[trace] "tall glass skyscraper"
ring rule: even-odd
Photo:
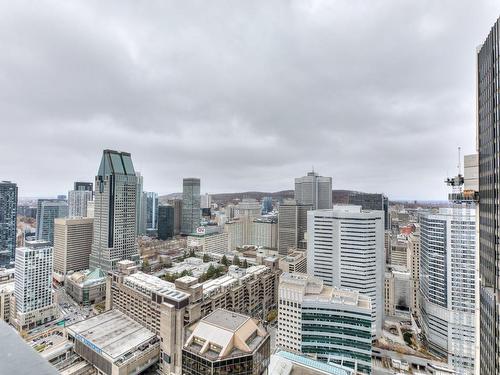
[[[201,218],[200,178],[185,178],[183,181],[183,194],[182,217],[181,233],[186,234],[194,233],[196,229],[200,224]]]
[[[105,272],[116,269],[117,262],[124,260],[138,261],[138,252],[136,240],[136,205],[137,179],[130,153],[104,150],[98,173],[95,180],[95,198],[94,231],[92,249],[90,257],[90,269],[102,268]]]
[[[499,317],[500,305],[499,285],[500,249],[499,231],[500,219],[500,206],[499,202],[500,190],[499,182],[500,178],[500,150],[498,146],[500,142],[500,119],[498,115],[500,99],[500,77],[499,73],[500,63],[500,17],[493,26],[487,38],[478,51],[477,56],[477,133],[479,160],[479,242],[480,264],[480,347],[481,365],[480,372],[484,375],[491,375],[500,373],[500,351],[498,337],[500,330],[500,321]]]
[[[9,181],[2,181],[0,184],[0,267],[7,267],[14,261],[15,257],[17,226],[17,209],[18,189],[16,184]]]
[[[37,203],[36,236],[38,240],[48,241],[50,245],[53,245],[54,231],[54,220],[57,218],[63,218],[68,216],[69,210],[67,201],[59,199],[39,199]]]
[[[320,209],[327,209],[332,208],[332,178],[320,176],[313,171],[306,174],[308,175],[295,179],[295,190],[294,199],[300,204],[312,205],[313,210]]]
[[[148,230],[156,230],[158,226],[157,219],[158,221],[158,194],[154,192],[146,192],[146,225]]]

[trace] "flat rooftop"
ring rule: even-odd
[[[244,315],[226,310],[219,309],[213,312],[209,315],[204,318],[205,322],[230,331],[236,331],[240,327],[248,320],[250,319],[249,317]]]
[[[156,338],[156,335],[118,310],[112,310],[67,327],[68,332],[97,352],[103,353],[115,361],[124,355],[134,350],[139,346]]]
[[[189,297],[189,294],[181,291],[176,290],[175,284],[169,282],[161,279],[155,276],[140,272],[136,272],[124,278],[124,284],[138,291],[146,294],[150,296],[153,293],[160,295],[179,302]]]

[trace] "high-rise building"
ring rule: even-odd
[[[136,231],[137,235],[142,235],[146,234],[146,216],[147,208],[146,206],[147,202],[145,197],[143,197],[143,177],[140,172],[136,172],[137,181],[136,186]]]
[[[247,316],[219,308],[199,321],[186,328],[187,338],[182,350],[182,375],[235,374],[257,375],[266,374],[269,365],[270,351],[270,336],[260,322]]]
[[[52,245],[53,244],[54,228],[54,220],[57,218],[63,218],[68,216],[68,204],[66,200],[52,199],[39,199],[37,203],[37,217],[36,222],[37,226],[36,231],[36,239],[47,241]]]
[[[479,243],[480,265],[480,320],[481,364],[480,373],[486,375],[500,374],[500,344],[498,340],[500,329],[500,273],[498,264],[500,251],[500,242],[498,238],[498,228],[500,224],[500,204],[498,198],[500,194],[500,187],[498,183],[500,176],[500,150],[498,149],[500,120],[498,116],[498,104],[500,100],[500,77],[497,72],[500,61],[500,17],[494,24],[488,36],[477,52],[477,72],[476,76],[477,88],[476,96],[477,100],[477,146],[479,157]]]
[[[331,362],[355,369],[357,373],[371,374],[372,333],[372,310],[370,297],[356,291],[326,286],[321,279],[304,274],[296,273],[283,273],[280,278],[278,293],[279,306],[278,315],[277,347],[296,353],[301,353],[315,357],[325,362]]]
[[[29,247],[21,247],[16,249],[15,270],[15,308],[11,313],[11,322],[16,326],[18,330],[28,330],[52,320],[57,316],[57,307],[53,303],[52,281],[53,259],[53,248],[49,246],[47,241],[37,241],[30,244]]]
[[[93,191],[93,183],[91,182],[80,182],[78,181],[74,183],[74,190],[77,191]]]
[[[269,213],[273,211],[273,202],[272,197],[263,197],[261,201],[261,214],[264,214],[262,215]]]
[[[93,191],[89,190],[85,190],[81,189],[82,190],[72,190],[68,192],[69,217],[87,217],[87,212],[88,202],[93,200]]]
[[[195,232],[197,227],[200,225],[201,218],[200,195],[200,178],[184,178],[183,181],[182,216],[181,232],[187,235]]]
[[[158,210],[158,194],[154,192],[146,192],[146,230],[157,230]]]
[[[420,224],[416,224],[416,227],[414,232],[410,234],[407,244],[408,246],[408,256],[409,260],[411,277],[412,285],[412,291],[411,308],[412,312],[418,314],[419,312],[418,294],[420,282],[419,283],[420,273]]]
[[[477,304],[476,289],[476,241],[475,214],[473,209],[459,208],[440,209],[439,214],[429,214],[421,216],[420,279],[419,301],[422,332],[431,351],[448,359],[448,363],[460,374],[475,374],[476,361],[476,308]]]
[[[253,220],[251,230],[250,243],[251,245],[263,247],[274,250],[277,249],[278,241],[278,230],[277,217],[273,216],[274,217],[267,217],[257,218]]]
[[[212,198],[210,194],[206,193],[203,195],[201,195],[200,202],[200,206],[203,210],[203,208],[207,209],[211,208],[212,200]]]
[[[360,206],[336,206],[329,210],[308,211],[307,228],[308,237],[307,246],[307,264],[308,274],[322,279],[326,285],[355,290],[370,297],[376,331],[373,332],[377,337],[381,335],[383,320],[383,311],[384,271],[385,273],[383,211],[362,210]]]
[[[348,205],[357,205],[361,206],[365,210],[380,210],[384,211],[384,217],[385,229],[387,230],[391,229],[391,226],[389,214],[389,203],[388,199],[384,194],[374,193],[366,193],[362,192],[350,191],[348,197]]]
[[[162,240],[166,240],[174,237],[174,226],[175,216],[174,207],[169,205],[160,205],[158,208],[158,238]]]
[[[295,179],[295,193],[294,198],[299,204],[311,205],[314,210],[319,209],[327,209],[332,208],[332,178],[320,176],[313,171],[306,174],[308,175]]]
[[[90,218],[59,218],[55,219],[54,242],[54,270],[55,278],[62,282],[69,271],[77,271],[84,270],[89,268],[89,257],[91,252],[93,236],[93,223],[94,219]]]
[[[305,238],[305,234],[307,230],[307,212],[311,210],[313,206],[310,204],[305,204],[299,203],[294,200],[286,200],[279,206],[278,217],[278,251],[280,255],[287,255],[290,249],[305,249],[307,246]]]
[[[138,261],[138,250],[136,240],[136,206],[137,180],[130,153],[104,150],[99,169],[95,181],[95,198],[94,231],[92,249],[90,257],[90,269],[100,268],[106,272],[116,268],[117,261],[126,260]]]
[[[176,235],[180,234],[181,230],[182,218],[182,200],[180,199],[172,199],[167,201],[167,203],[173,207],[174,211],[174,235]]]
[[[2,181],[0,184],[0,267],[10,267],[15,257],[17,226],[17,212],[18,190],[17,185],[9,181]]]

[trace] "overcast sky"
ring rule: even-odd
[[[475,152],[475,52],[500,14],[500,1],[372,0],[318,1],[46,1],[31,2],[0,0],[0,179],[18,182],[20,196],[54,196],[68,191],[75,180],[94,180],[103,149],[108,148],[131,152],[135,168],[144,175],[144,188],[161,194],[182,191],[182,177],[201,177],[203,192],[274,191],[293,188],[293,179],[313,168],[322,175],[333,176],[333,188],[387,193],[390,198],[447,199],[443,178],[456,172],[458,145],[467,153]]]

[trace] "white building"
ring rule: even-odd
[[[307,264],[308,274],[322,279],[326,285],[356,290],[370,297],[374,321],[374,335],[380,336],[383,322],[383,303],[385,262],[384,249],[384,211],[362,210],[360,206],[336,206],[332,209],[309,211],[307,222],[308,241],[307,246]]]
[[[295,193],[294,197],[297,202],[301,204],[312,205],[313,209],[328,209],[332,208],[332,178],[320,176],[313,171],[306,174],[308,175],[295,179]]]
[[[15,311],[11,311],[11,318],[14,317],[14,325],[20,330],[30,329],[34,327],[52,320],[56,317],[57,308],[53,303],[52,281],[53,261],[53,248],[49,246],[44,241],[40,241],[32,247],[22,247],[16,249],[15,284]]]
[[[370,298],[355,291],[325,286],[323,280],[304,274],[297,274],[283,273],[280,278],[278,294],[279,307],[278,312],[278,329],[276,347],[296,353],[301,353],[314,356],[318,359],[325,362],[330,361],[334,363],[354,369],[362,373],[371,373],[372,331],[372,310]]]
[[[476,275],[477,260],[476,249],[476,218],[474,209],[449,208],[440,210],[438,214],[432,214],[424,215],[421,219],[420,276],[420,284],[419,297],[421,326],[430,350],[448,359],[449,364],[460,374],[474,374],[479,364],[476,351],[477,315],[477,307],[479,303],[476,291],[478,281]]]
[[[68,195],[69,217],[85,217],[88,215],[87,210],[88,202],[93,200],[93,190],[72,190],[68,192]]]
[[[384,297],[384,314],[387,316],[397,316],[406,318],[410,318],[412,303],[412,294],[413,296],[411,273],[408,269],[402,266],[391,266],[387,266],[387,270],[385,274]]]
[[[271,217],[269,218],[258,218],[253,220],[252,224],[252,228],[250,244],[252,245],[264,247],[271,249],[277,249],[278,243],[278,226],[276,217]]]
[[[201,228],[200,233],[193,233],[187,237],[187,244],[189,248],[196,248],[203,252],[224,254],[229,251],[229,238],[228,233],[211,232],[207,233],[204,228]]]

